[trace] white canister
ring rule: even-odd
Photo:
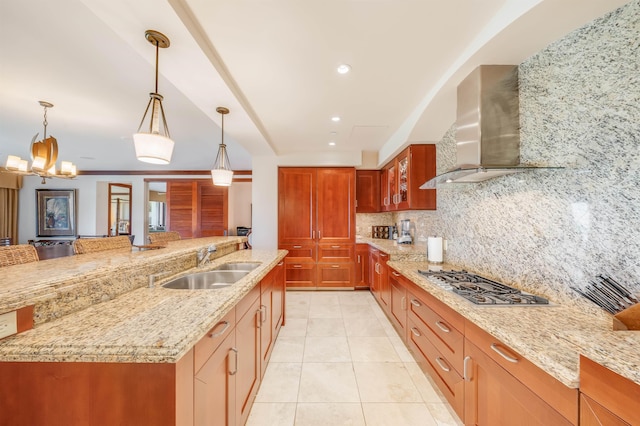
[[[443,237],[428,237],[427,242],[427,258],[428,262],[433,263],[443,263]]]

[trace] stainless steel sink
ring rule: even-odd
[[[213,270],[211,271],[194,273],[177,278],[163,284],[163,287],[173,289],[187,289],[191,290],[200,289],[218,289],[227,287],[238,281],[248,274],[250,271],[232,270]]]
[[[233,262],[229,263],[226,263],[218,266],[213,269],[222,271],[226,270],[241,271],[250,271],[260,266],[260,263],[252,262]]]

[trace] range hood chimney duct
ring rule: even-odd
[[[504,175],[525,171],[536,167],[520,166],[519,98],[518,77],[518,65],[482,65],[477,68],[460,83],[457,90],[457,117],[456,122],[457,158],[456,167],[426,182],[420,189],[434,188],[441,183],[473,183]]]

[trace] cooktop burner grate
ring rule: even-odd
[[[493,306],[516,306],[549,305],[549,301],[542,297],[523,292],[520,290],[463,270],[459,271],[426,271],[418,270],[419,273],[429,278],[436,284],[461,296],[475,304]]]

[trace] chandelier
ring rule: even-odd
[[[213,184],[217,186],[230,186],[233,178],[233,171],[231,168],[224,141],[224,115],[229,114],[229,109],[225,107],[218,107],[215,111],[221,114],[222,121],[221,130],[222,134],[221,141],[213,168],[211,172]]]
[[[57,140],[52,136],[47,137],[47,109],[53,107],[53,104],[45,101],[39,101],[40,105],[44,108],[44,118],[43,123],[44,129],[42,141],[36,141],[39,132],[33,137],[30,148],[30,153],[32,162],[30,167],[28,161],[13,155],[8,155],[5,167],[5,171],[26,175],[36,175],[42,177],[42,184],[45,184],[47,178],[64,178],[71,179],[76,177],[77,173],[76,165],[68,161],[62,161],[60,169],[56,170],[56,163],[58,155],[58,147]]]
[[[144,162],[156,164],[169,164],[171,159],[174,146],[174,142],[171,140],[162,104],[163,98],[158,92],[158,64],[159,48],[168,48],[170,44],[169,39],[163,34],[159,32],[151,30],[147,30],[144,35],[148,41],[156,47],[155,78],[155,91],[149,94],[150,98],[143,116],[137,131],[133,136],[135,150],[137,159]],[[148,113],[151,108],[148,130],[147,132],[141,131]]]

